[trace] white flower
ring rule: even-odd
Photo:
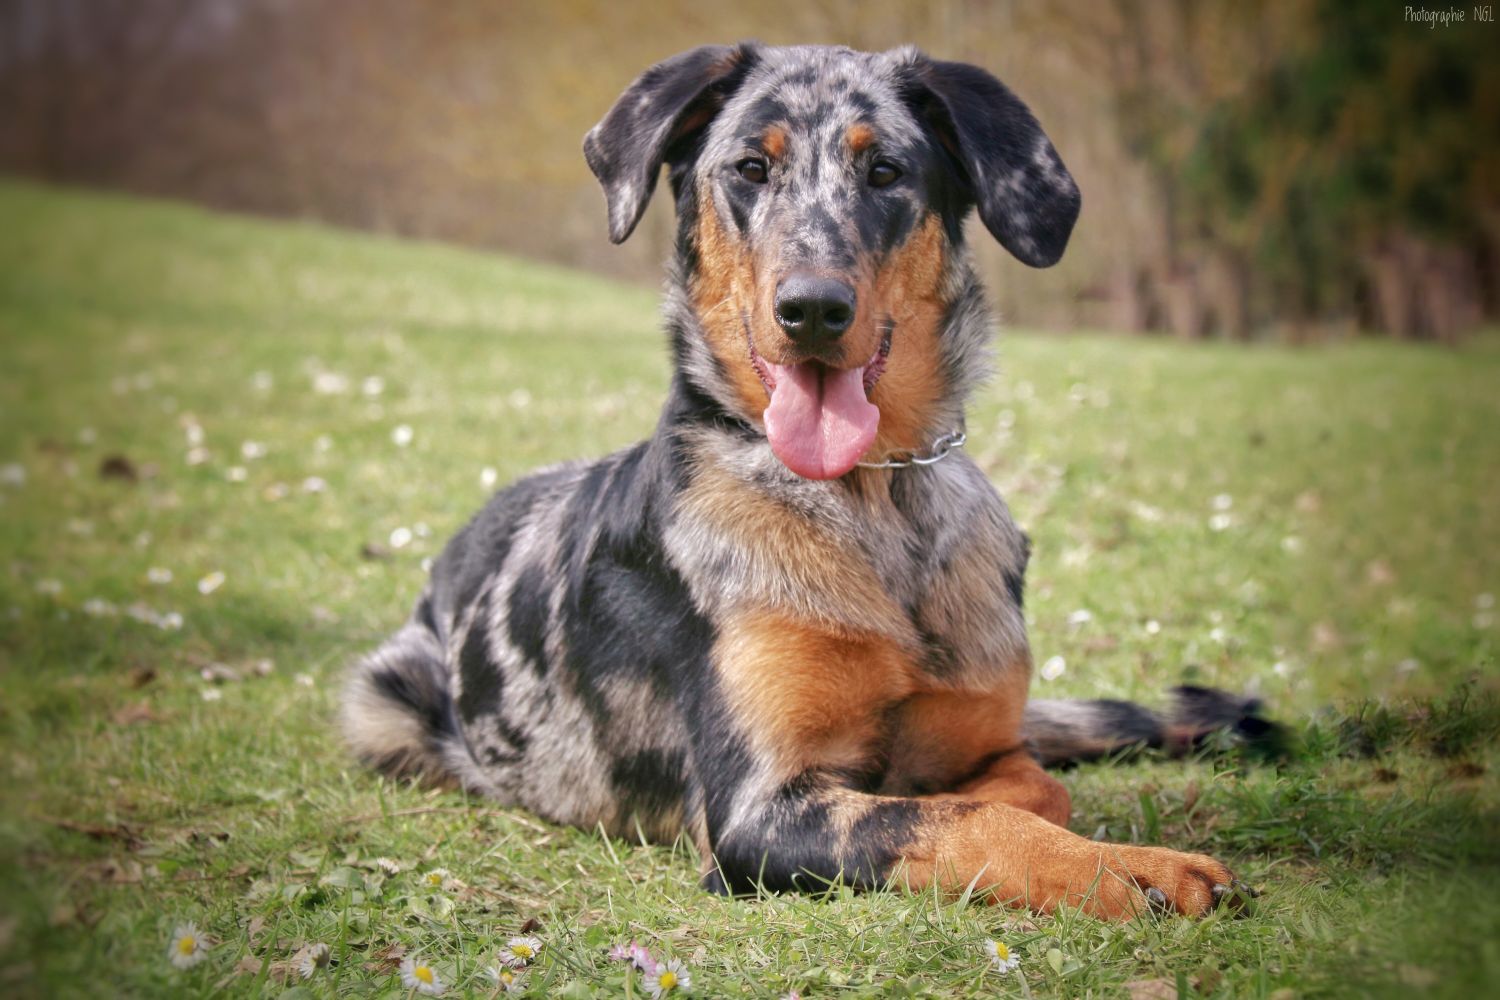
[[[13,462],[0,466],[0,482],[7,486],[21,487],[26,483],[27,475],[26,467],[21,464]]]
[[[252,377],[252,386],[255,390],[263,392],[271,390],[274,384],[274,379],[272,374],[267,371],[261,370],[254,373]]]
[[[254,440],[245,440],[241,446],[241,453],[244,458],[250,460],[261,458],[267,454],[267,448],[265,444]]]
[[[401,964],[400,969],[403,985],[410,990],[414,990],[425,995],[438,995],[443,992],[444,986],[436,970],[424,961],[413,957],[406,957]]]
[[[1209,518],[1208,525],[1212,531],[1221,532],[1232,526],[1233,522],[1232,516],[1227,513],[1216,513]]]
[[[1212,503],[1213,509],[1219,511],[1226,511],[1231,509],[1233,505],[1233,497],[1226,493],[1220,493],[1213,498]]]
[[[325,968],[329,965],[331,954],[329,946],[323,943],[314,943],[304,947],[294,959],[296,967],[303,979],[310,979],[318,971]]]
[[[197,591],[204,596],[211,594],[222,586],[226,579],[225,574],[221,571],[212,571],[197,582]]]
[[[399,863],[393,859],[381,856],[375,860],[375,864],[388,875],[396,875],[401,871],[401,867]]]
[[[186,456],[186,462],[190,465],[200,465],[209,461],[210,454],[206,448],[200,446],[196,446],[189,449]]]
[[[207,701],[218,701],[222,699],[222,691],[217,688],[206,688],[201,691],[202,700]]]
[[[433,889],[441,889],[448,881],[450,877],[449,871],[445,868],[440,867],[429,870],[422,875],[422,882],[424,886]]]
[[[540,940],[532,936],[516,936],[509,940],[506,947],[500,950],[499,954],[501,959],[505,964],[513,967],[527,965],[535,960],[542,946]]]
[[[494,980],[500,992],[509,992],[524,989],[527,974],[525,970],[511,968],[503,964],[491,965],[485,970],[487,975]]]
[[[1147,621],[1144,627],[1147,634],[1152,635],[1160,634],[1161,628],[1159,621],[1152,619]]]
[[[62,583],[55,579],[48,578],[40,580],[36,583],[35,588],[38,593],[48,596],[56,596],[60,595],[63,589]]]
[[[1019,958],[1014,955],[1006,944],[992,939],[986,942],[986,950],[990,957],[993,968],[1000,973],[1005,973],[1016,969],[1020,963]]]
[[[667,994],[690,989],[691,981],[689,970],[680,960],[671,959],[648,972],[644,979],[644,988],[655,998],[659,998]]]
[[[242,466],[230,466],[225,473],[226,479],[231,482],[243,482],[247,480],[248,476],[248,470]]]
[[[409,544],[413,538],[413,533],[409,527],[401,526],[392,530],[389,536],[389,543],[392,548],[402,548]]]
[[[412,427],[405,424],[401,424],[394,428],[391,435],[393,443],[398,447],[406,447],[411,444],[414,438],[414,432]]]
[[[147,581],[153,584],[160,585],[164,585],[173,581],[173,573],[171,569],[163,567],[152,567],[147,570],[146,577]]]
[[[1062,676],[1066,670],[1066,662],[1063,656],[1053,656],[1044,662],[1040,670],[1040,675],[1044,680],[1052,681]]]
[[[210,943],[200,932],[192,921],[178,926],[174,929],[168,951],[168,958],[177,969],[191,968],[206,958]]]
[[[492,467],[487,466],[481,469],[479,480],[481,487],[486,490],[491,489],[495,486],[498,481],[498,471]]]
[[[1092,613],[1086,609],[1077,609],[1069,615],[1068,621],[1070,625],[1075,627],[1080,626],[1092,621],[1093,617]]]
[[[362,394],[368,397],[373,397],[381,395],[385,388],[385,381],[379,376],[368,376],[362,381],[361,388]]]
[[[313,388],[316,393],[324,395],[335,395],[347,392],[349,388],[349,381],[347,377],[337,372],[317,372],[313,379]]]
[[[316,476],[310,476],[303,480],[301,487],[304,492],[309,493],[323,493],[327,488],[327,483],[323,478]]]
[[[205,432],[201,425],[194,422],[189,422],[184,425],[185,438],[190,447],[194,447],[201,446],[205,440]]]

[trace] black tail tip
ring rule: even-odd
[[[1289,751],[1288,736],[1285,726],[1261,715],[1264,705],[1260,698],[1195,685],[1181,685],[1172,689],[1173,706],[1168,723],[1177,740],[1194,747],[1207,745],[1215,739],[1227,737],[1231,742],[1268,758],[1284,757]]]

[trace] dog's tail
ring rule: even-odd
[[[343,728],[348,743],[362,762],[393,776],[415,776],[440,784],[454,780],[445,760],[445,748],[462,741],[457,724],[442,643],[433,626],[425,595],[416,616],[379,648],[353,665],[341,704]]]
[[[1098,758],[1133,748],[1147,747],[1183,755],[1220,732],[1263,753],[1281,753],[1284,734],[1281,726],[1259,715],[1262,705],[1258,699],[1204,687],[1182,686],[1172,689],[1173,703],[1164,714],[1130,702],[1111,700],[1076,701],[1030,700],[1026,706],[1023,723],[1024,736],[1032,751],[1045,766],[1056,766]]]

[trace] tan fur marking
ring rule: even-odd
[[[933,796],[938,799],[951,798],[1001,803],[1030,812],[1060,827],[1066,827],[1071,815],[1071,798],[1065,786],[1046,772],[1023,746],[1002,757],[982,774],[964,783],[952,792]]]
[[[906,849],[896,875],[914,891],[936,884],[947,891],[959,892],[975,880],[991,900],[1052,912],[1058,905],[1082,906],[1096,916],[1123,920],[1144,909],[1144,900],[1137,885],[1158,887],[1181,912],[1206,914],[1213,906],[1211,886],[1232,881],[1230,871],[1212,858],[1159,848],[1097,843],[1078,836],[1029,811],[993,801],[963,812],[934,809],[930,820]]]
[[[871,126],[865,123],[856,123],[848,128],[845,134],[845,140],[852,153],[857,154],[868,148],[875,141],[875,132]]]
[[[772,613],[754,613],[738,617],[722,626],[713,656],[729,701],[758,751],[769,756],[775,774],[785,780],[813,768],[866,765],[873,743],[881,734],[881,710],[906,696],[913,688],[916,669],[909,656],[889,640],[873,636],[831,632]]]
[[[747,414],[760,415],[768,403],[765,389],[751,364],[745,329],[746,316],[754,324],[756,317],[757,272],[749,251],[724,231],[711,195],[706,190],[699,200],[698,237],[699,265],[690,280],[692,298],[710,348],[718,359]]]
[[[938,341],[946,303],[942,301],[941,286],[945,263],[945,237],[940,219],[932,214],[885,263],[867,286],[859,288],[859,313],[867,315],[872,326],[889,316],[894,325],[891,350],[884,373],[869,398],[881,411],[879,430],[872,452],[876,455],[919,449],[927,444],[934,406],[942,399],[947,389],[941,370],[941,354]]]
[[[924,787],[952,787],[956,782],[972,776],[987,756],[1017,747],[1020,742],[1020,721],[1024,700],[1024,686],[1020,692],[924,691],[903,702],[893,722],[892,749],[889,772],[893,781]]]
[[[778,160],[784,157],[788,140],[788,133],[782,126],[774,124],[766,129],[761,138],[761,146],[763,151],[774,160]]]

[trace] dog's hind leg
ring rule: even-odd
[[[343,730],[350,746],[362,761],[393,776],[416,776],[439,782],[453,780],[444,762],[443,746],[459,739],[443,646],[427,614],[428,598],[424,596],[414,617],[380,647],[354,665],[345,688],[342,705]]]

